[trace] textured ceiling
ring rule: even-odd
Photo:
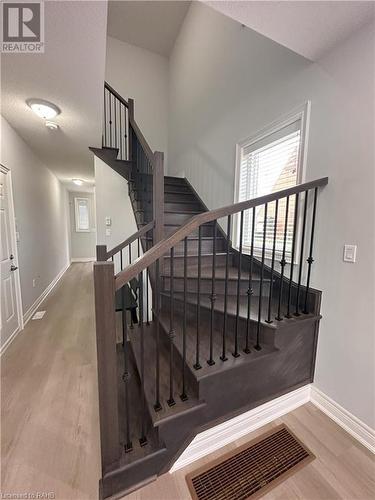
[[[348,37],[362,26],[374,19],[375,13],[375,3],[370,1],[237,1],[233,0],[225,1],[203,0],[206,4],[218,11],[281,44],[312,61],[316,61],[336,45]]]
[[[107,2],[99,1],[53,1],[45,3],[45,54],[2,54],[1,62],[2,76],[2,114],[42,161],[49,168],[64,182],[77,177],[94,182],[93,159],[88,147],[101,145],[101,111],[105,66]],[[53,120],[60,125],[60,130],[53,132],[48,130],[41,119],[36,116],[28,107],[25,101],[29,98],[41,98],[53,102],[61,109],[61,114]]]
[[[109,1],[108,6],[108,35],[126,42],[157,53],[164,56],[168,57],[173,47],[177,36],[191,2],[189,1],[154,1]]]

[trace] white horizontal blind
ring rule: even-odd
[[[274,133],[241,148],[239,190],[239,201],[247,200],[276,192],[296,185],[298,179],[299,157],[301,134],[301,121],[297,120],[291,124],[278,130]],[[263,243],[264,215],[264,206],[256,207],[255,214],[254,251],[257,255],[261,251]],[[284,237],[286,198],[279,201],[276,237],[276,249],[278,253],[282,252]],[[275,202],[268,204],[266,240],[266,252],[272,251],[273,243],[273,234],[275,219]],[[290,257],[292,241],[295,206],[295,199],[292,195],[289,203],[286,246],[286,255]],[[247,210],[244,215],[243,242],[244,251],[249,251],[251,244],[252,210]]]

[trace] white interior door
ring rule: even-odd
[[[13,210],[8,179],[9,175],[6,170],[1,167],[0,172],[0,229],[1,235],[0,252],[0,276],[1,286],[0,290],[1,298],[0,328],[1,332],[1,341],[0,345],[2,349],[7,342],[20,327],[19,303],[17,299],[18,273],[17,269],[15,244],[13,234]]]

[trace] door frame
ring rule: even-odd
[[[9,207],[10,229],[10,235],[12,248],[14,252],[15,260],[17,264],[18,268],[15,272],[15,289],[18,317],[19,328],[14,335],[15,335],[20,331],[24,329],[23,311],[22,302],[21,288],[20,283],[20,273],[18,249],[17,245],[15,216],[13,195],[12,182],[11,170],[0,162],[0,171],[6,175],[7,190],[8,196]],[[11,342],[9,342],[6,347],[2,351],[2,355]]]

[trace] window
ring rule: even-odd
[[[90,232],[90,215],[89,198],[75,198],[75,212],[76,232]]]
[[[237,163],[236,202],[243,201],[269,194],[292,187],[303,181],[302,171],[305,146],[305,134],[308,103],[303,109],[287,118],[272,125],[255,137],[244,141],[237,146]],[[258,255],[262,252],[264,225],[264,206],[255,208],[254,239],[254,254]],[[286,198],[279,201],[276,230],[276,254],[280,255],[283,248],[286,208]],[[268,203],[266,225],[266,257],[272,252],[276,202]],[[290,257],[292,242],[295,207],[295,199],[293,195],[289,200],[288,219],[286,238],[286,255]],[[252,230],[252,210],[247,210],[244,214],[243,239],[242,243],[244,252],[250,253]],[[239,218],[237,218],[235,239],[238,248],[240,235]]]

